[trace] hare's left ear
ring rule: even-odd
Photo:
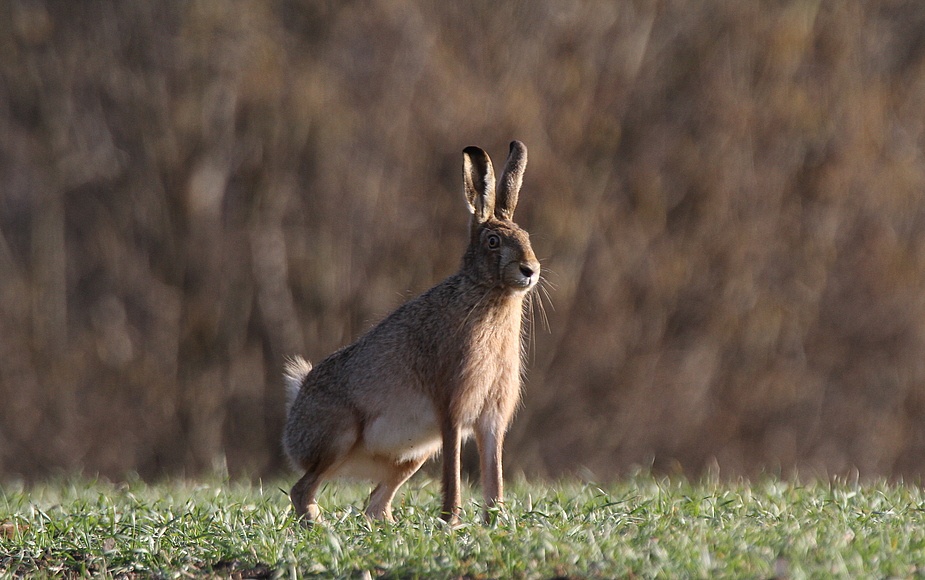
[[[473,216],[475,223],[481,224],[488,220],[494,211],[495,203],[495,179],[491,161],[487,153],[478,147],[471,146],[464,149],[463,154],[463,168],[464,190],[468,207]]]
[[[517,204],[527,160],[527,149],[521,141],[512,141],[510,145],[510,152],[504,169],[499,180],[497,198],[494,210],[496,217],[509,220],[513,219],[513,214]]]

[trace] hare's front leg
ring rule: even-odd
[[[483,491],[485,506],[485,519],[488,519],[490,509],[503,502],[502,451],[507,422],[499,413],[489,412],[479,418],[475,430],[476,440],[480,457],[481,484]]]
[[[450,524],[455,524],[458,520],[461,502],[460,481],[460,461],[461,431],[459,426],[450,419],[444,419],[442,427],[443,455],[443,504],[441,517]]]

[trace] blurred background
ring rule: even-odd
[[[237,0],[85,2],[8,0],[0,1],[0,481],[81,470],[110,477],[202,474],[222,465],[234,475],[274,475],[287,467],[278,443],[284,418],[281,368],[285,355],[299,352],[315,362],[352,340],[403,301],[455,271],[467,240],[468,215],[462,198],[461,149],[481,145],[501,164],[511,138],[525,141],[531,154],[516,220],[531,233],[554,305],[530,341],[524,401],[506,446],[507,471],[554,477],[578,472],[608,479],[641,465],[658,471],[746,476],[769,472],[922,478],[925,472],[925,4],[917,1],[568,1],[474,2]]]

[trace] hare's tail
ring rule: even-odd
[[[284,379],[286,390],[286,413],[288,414],[301,388],[302,384],[309,373],[312,369],[312,365],[302,357],[296,355],[287,360],[284,367]]]

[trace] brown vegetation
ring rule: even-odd
[[[531,161],[519,214],[554,288],[549,333],[538,331],[530,351],[523,409],[514,423],[506,457],[509,469],[554,475],[585,467],[605,478],[640,463],[695,473],[716,461],[725,474],[748,474],[767,469],[919,476],[925,471],[925,5],[920,2],[623,2],[423,3],[403,1],[51,2],[15,0],[0,4],[0,474],[34,477],[79,468],[110,474],[198,473],[225,456],[233,473],[269,473],[283,466],[279,443],[285,403],[280,375],[284,355],[299,352],[315,361],[351,340],[398,304],[455,271],[467,234],[459,176],[460,151],[473,143],[500,157],[513,137],[528,144]]]

